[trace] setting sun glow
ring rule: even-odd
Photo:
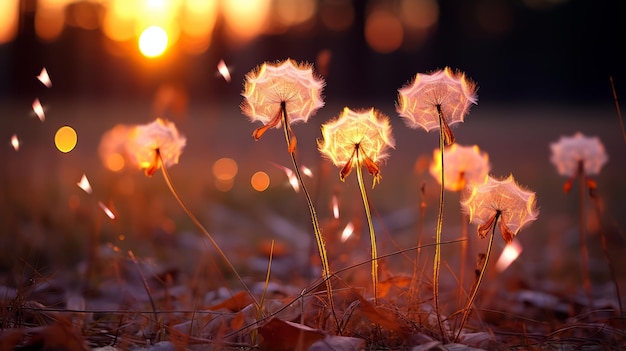
[[[157,26],[150,26],[143,31],[139,38],[139,49],[143,55],[150,58],[155,57],[162,55],[165,51],[168,45],[168,35],[166,31],[161,27]]]
[[[56,146],[58,150],[64,153],[68,153],[74,149],[77,143],[77,134],[75,130],[71,127],[67,126],[63,126],[57,130],[54,140]]]

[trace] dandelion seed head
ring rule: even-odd
[[[376,163],[388,157],[387,149],[395,147],[395,141],[391,133],[391,126],[388,117],[376,109],[354,111],[346,106],[337,118],[322,125],[323,140],[318,142],[319,151],[337,166],[342,167],[350,162],[354,165],[364,162],[354,157],[356,147],[359,147],[360,158],[367,157]]]
[[[454,71],[447,66],[445,69],[429,74],[418,73],[411,82],[399,89],[398,102],[396,108],[400,116],[404,118],[406,124],[411,128],[422,128],[428,131],[439,128],[439,110],[440,108],[448,125],[463,122],[465,117],[468,113],[472,104],[477,104],[478,100],[476,93],[477,88],[475,83],[459,71]]]
[[[537,219],[539,212],[536,206],[536,200],[535,193],[521,187],[515,180],[511,174],[510,176],[504,179],[499,179],[487,176],[485,182],[468,184],[466,196],[461,202],[462,210],[469,215],[469,221],[480,226],[489,222],[496,216],[500,215],[501,227],[503,224],[510,234],[515,236],[523,226]],[[509,241],[503,232],[504,239]]]
[[[483,182],[490,170],[489,158],[487,153],[481,151],[477,145],[469,146],[465,146],[454,144],[444,150],[444,183],[445,189],[452,191],[460,191],[464,189],[467,183]],[[430,167],[430,174],[439,182],[441,182],[441,171],[442,167],[441,152],[438,148],[433,151],[433,161]]]
[[[133,156],[136,163],[141,169],[158,169],[159,165],[156,152],[158,149],[163,163],[167,166],[177,164],[182,151],[186,144],[186,138],[180,134],[173,123],[163,119],[158,118],[151,123],[134,127],[131,131],[129,137],[129,141],[126,145],[128,154]]]
[[[248,73],[245,79],[244,90],[241,94],[244,98],[241,108],[243,113],[253,121],[260,121],[264,124],[271,122],[281,111],[281,104],[285,102],[289,123],[306,122],[320,108],[324,106],[322,98],[322,92],[325,82],[314,74],[312,65],[305,63],[300,64],[290,59],[275,64],[267,62]],[[278,122],[274,127],[279,128],[283,122]]]
[[[568,177],[574,177],[578,171],[579,163],[583,162],[584,171],[585,175],[598,175],[608,159],[604,146],[598,137],[588,137],[577,131],[573,136],[561,136],[558,141],[550,144],[551,152],[552,152],[550,161],[555,165],[559,174]]]

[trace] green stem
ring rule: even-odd
[[[365,210],[365,212],[369,230],[371,245],[371,255],[372,259],[371,270],[374,298],[375,305],[377,305],[378,299],[378,260],[376,241],[369,204],[364,184],[359,152],[359,145],[356,146],[357,172],[357,178]]]
[[[196,226],[210,242],[221,257],[240,282],[241,284],[249,295],[257,308],[260,308],[259,304],[254,296],[226,255],[212,236],[199,221],[193,213],[191,212],[174,187],[164,162],[161,156],[159,149],[157,149],[156,152],[162,171],[166,183],[169,189],[184,211]]]
[[[320,228],[315,209],[313,205],[312,200],[303,180],[297,161],[294,149],[289,152],[293,165],[296,176],[306,198],[307,203],[319,252],[322,265],[323,278],[326,284],[327,294],[330,309],[334,319],[339,327],[338,319],[335,313],[332,291],[332,285],[330,279],[331,276],[329,266],[324,240]],[[287,145],[290,147],[292,138],[287,116],[286,104],[283,100],[281,104],[282,121],[284,133]]]
[[[444,341],[447,341],[447,335],[444,330],[440,311],[439,300],[439,280],[441,251],[441,236],[443,221],[444,193],[444,142],[443,115],[440,106],[437,106],[439,115],[440,133],[440,138],[439,142],[441,161],[441,182],[439,204],[438,214],[437,218],[436,235],[435,252],[433,268],[433,296],[438,326],[441,334]]]
[[[463,313],[459,329],[455,338],[454,342],[457,342],[460,336],[460,334],[467,320],[472,309],[472,306],[477,295],[477,292],[484,276],[487,267],[494,238],[496,225],[501,213],[497,211],[496,217],[493,223],[493,227],[491,235],[489,241],[484,262],[479,275]]]

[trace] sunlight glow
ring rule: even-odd
[[[19,16],[19,11],[20,0],[4,0],[0,2],[0,44],[9,42],[14,39],[17,33],[18,28]]]
[[[509,244],[507,244],[497,262],[496,263],[496,270],[500,272],[505,270],[518,258],[521,253],[523,249],[521,245],[518,240],[514,240]]]
[[[77,136],[76,132],[72,127],[68,126],[63,126],[57,130],[54,140],[56,146],[58,150],[64,153],[68,153],[74,149],[77,143]]]
[[[254,189],[255,190],[259,192],[265,191],[269,186],[270,184],[270,179],[266,172],[261,171],[257,171],[259,172],[254,173],[251,178],[251,184]]]
[[[253,38],[264,31],[270,12],[271,0],[223,0],[221,4],[223,12],[222,13],[227,27],[234,41],[245,42]]]
[[[168,45],[168,34],[162,27],[158,26],[150,26],[144,30],[140,36],[138,41],[139,49],[144,56],[149,58],[158,57],[164,53]]]

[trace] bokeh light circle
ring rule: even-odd
[[[54,139],[55,145],[59,151],[64,153],[68,153],[74,149],[77,143],[77,133],[72,127],[68,126],[64,126],[59,128],[56,133]]]
[[[143,31],[140,36],[138,44],[140,52],[147,57],[156,57],[162,55],[165,51],[167,47],[168,43],[168,35],[166,31],[161,27],[157,26],[150,26]]]

